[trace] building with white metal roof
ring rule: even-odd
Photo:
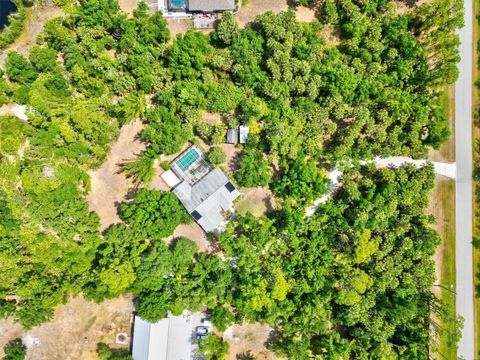
[[[240,125],[242,126],[239,126],[239,141],[241,144],[245,144],[247,142],[249,131],[249,127],[244,125]]]
[[[197,328],[201,327],[211,331],[211,323],[205,320],[205,315],[201,313],[191,313],[185,310],[182,315],[178,316],[169,315],[163,319],[155,323],[149,322],[135,315],[133,334],[132,355],[134,360],[191,360],[194,356],[198,349],[198,340],[196,337]]]

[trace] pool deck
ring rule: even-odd
[[[174,12],[170,12],[168,9],[168,0],[158,0],[158,11],[162,12],[164,17],[167,18],[188,19],[192,18],[193,16],[192,14],[185,11]]]
[[[192,145],[179,155],[170,165],[171,170],[182,180],[185,181],[191,185],[195,184],[197,182],[212,170],[213,167],[206,161],[204,153],[200,149],[197,145]],[[183,161],[192,151],[196,151],[198,155],[190,164],[188,161],[185,164]]]

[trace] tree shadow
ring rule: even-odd
[[[262,201],[266,208],[266,213],[270,213],[274,210],[274,206],[272,202],[272,198],[270,196],[266,196]]]
[[[257,358],[251,353],[250,349],[249,351],[241,353],[236,355],[236,360],[254,360]]]
[[[270,350],[278,341],[280,338],[280,334],[274,329],[272,329],[269,333],[267,340],[264,342],[264,346],[268,349]]]
[[[228,163],[229,168],[233,171],[235,171],[240,167],[241,157],[242,159],[241,151],[237,151],[232,157]]]
[[[287,5],[289,9],[295,10],[298,5],[299,5],[297,0],[287,0]]]

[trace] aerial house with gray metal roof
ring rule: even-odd
[[[211,164],[207,162],[203,153],[196,145],[193,145],[176,158],[170,165],[171,171],[166,172],[162,176],[167,183],[174,185],[173,191],[188,212],[203,229],[207,232],[213,232],[219,229],[226,220],[226,215],[232,210],[234,200],[240,196],[240,192],[236,188],[225,173],[220,168],[214,168]],[[178,181],[172,180],[172,175],[176,177]]]

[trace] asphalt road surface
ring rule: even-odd
[[[465,321],[461,339],[459,343],[458,356],[470,360],[475,360],[474,345],[474,300],[472,254],[472,172],[472,54],[472,43],[473,7],[472,0],[465,0],[465,26],[458,31],[461,41],[460,50],[461,60],[459,64],[459,77],[455,86],[455,115],[456,153],[456,165],[457,171],[456,180],[456,285],[457,299],[456,303],[457,313],[463,317]]]

